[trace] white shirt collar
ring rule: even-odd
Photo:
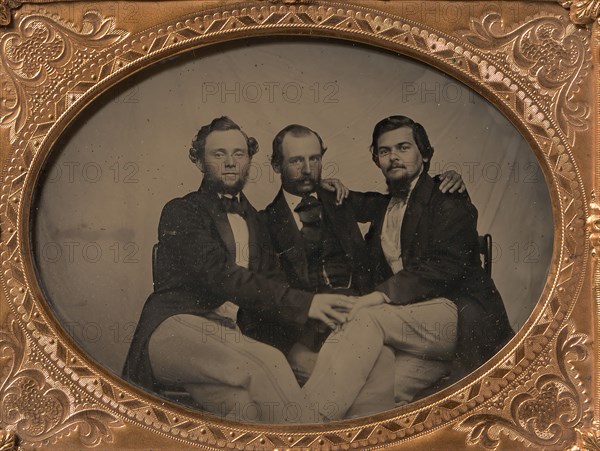
[[[412,192],[416,185],[419,179],[422,174],[424,169],[423,165],[422,165],[418,175],[415,178],[411,183],[410,185],[409,194]]]
[[[299,205],[303,197],[292,194],[288,192],[282,188],[283,194],[287,204],[291,211],[295,222],[299,230],[301,230],[303,226],[299,214],[294,209]],[[316,198],[316,193],[311,193],[311,195],[315,195]]]
[[[302,197],[300,196],[295,195],[288,192],[284,189],[282,188],[283,193],[286,201],[289,207],[292,212],[295,212],[295,208],[299,205],[302,200]]]
[[[241,201],[240,193],[238,192],[237,194],[233,195],[228,194],[218,193],[219,199],[221,199],[224,197],[231,199],[235,198],[236,199],[239,201]]]

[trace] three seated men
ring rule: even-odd
[[[316,422],[379,412],[408,401],[443,376],[456,356],[468,372],[491,356],[512,334],[500,296],[480,265],[476,226],[477,212],[466,194],[444,192],[456,181],[446,174],[442,181],[429,178],[427,171],[433,151],[423,127],[404,116],[386,118],[374,127],[372,157],[386,178],[390,194],[352,193],[343,201],[347,189],[337,181],[321,181],[322,156],[326,150],[318,133],[297,124],[286,127],[274,138],[272,164],[282,181],[282,189],[266,210],[259,215],[242,193],[252,156],[258,149],[257,143],[225,116],[200,129],[189,156],[205,175],[199,191],[167,203],[160,218],[155,290],[145,304],[126,363],[124,377],[156,392],[165,386],[182,386],[202,408],[223,415],[236,411],[234,418],[270,422]],[[357,222],[371,222],[371,229],[364,240]],[[495,335],[483,334],[492,325]]]

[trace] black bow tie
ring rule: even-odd
[[[310,195],[304,197],[300,203],[295,207],[294,211],[298,214],[300,219],[303,224],[312,224],[317,223],[321,220],[322,203],[315,197]]]
[[[231,197],[222,196],[221,201],[225,211],[232,214],[237,214],[243,217],[247,216],[246,215],[246,211],[242,203],[237,197],[229,198]]]

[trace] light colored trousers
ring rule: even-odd
[[[314,371],[303,389],[310,403],[333,404],[336,408],[332,416],[332,410],[320,412],[329,419],[334,420],[343,418],[361,390],[385,344],[396,350],[396,403],[400,405],[410,402],[418,391],[436,382],[443,373],[443,367],[452,357],[456,346],[457,310],[454,303],[443,297],[408,305],[385,304],[359,310],[354,318],[339,331],[330,335],[319,353]]]
[[[367,416],[385,411],[395,407],[394,395],[395,365],[396,356],[393,349],[384,345],[365,383],[344,416],[345,419]],[[309,379],[316,365],[318,358],[318,353],[312,351],[302,344],[296,343],[287,357],[295,374],[305,380]],[[311,409],[320,412],[325,419],[338,417],[336,404],[327,400],[313,400],[310,405]]]
[[[237,325],[234,330],[200,316],[183,314],[173,316],[161,323],[151,336],[149,344],[149,355],[154,375],[158,381],[166,385],[182,386],[202,408],[212,413],[240,421],[253,421],[273,423],[319,422],[319,413],[309,406],[284,355],[277,349],[243,335]]]

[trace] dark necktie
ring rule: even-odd
[[[321,216],[322,206],[320,201],[313,196],[306,196],[294,210],[299,216],[302,223],[302,227],[300,231],[303,239],[309,270],[309,281],[311,287],[319,287],[322,283],[322,254],[323,250],[321,224]]]
[[[294,211],[299,215],[300,220],[303,224],[303,228],[307,226],[313,226],[319,227],[321,219],[322,205],[320,201],[312,195],[307,196],[303,197],[302,201],[297,205]]]
[[[226,196],[222,196],[221,201],[225,211],[232,214],[237,214],[245,218],[246,214],[246,210],[245,210],[244,206],[236,196],[231,198]]]

